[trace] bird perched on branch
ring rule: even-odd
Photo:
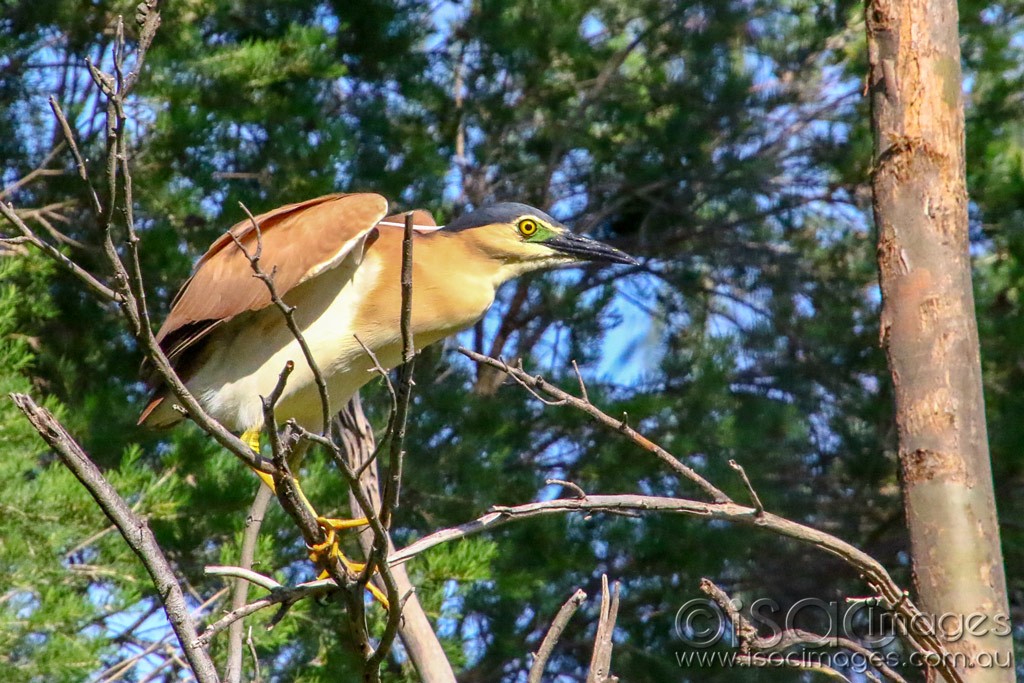
[[[362,346],[372,350],[386,369],[401,363],[401,273],[404,215],[387,216],[388,201],[378,194],[334,194],[274,209],[255,218],[239,222],[211,245],[175,298],[157,339],[182,380],[208,413],[230,429],[257,437],[264,420],[260,396],[270,395],[287,360],[295,364],[275,411],[280,421],[292,419],[314,432],[322,426],[322,405],[314,374],[264,282],[255,277],[250,258],[259,249],[259,267],[272,277],[277,292],[294,310],[294,317],[327,384],[334,411],[341,408],[372,376],[373,362]],[[471,326],[486,313],[500,284],[525,273],[591,261],[631,264],[636,262],[622,251],[576,234],[544,212],[523,204],[501,203],[472,212],[439,229],[427,211],[414,211],[411,331],[417,350]],[[184,420],[168,387],[157,387],[139,422],[148,426],[167,427]]]
[[[293,367],[274,411],[281,422],[291,419],[314,433],[323,426],[324,410],[317,377],[266,282],[253,275],[264,274],[290,312],[324,382],[334,411],[339,410],[372,377],[373,353],[385,369],[400,365],[403,351],[401,273],[405,215],[387,216],[387,200],[378,194],[335,194],[285,206],[237,224],[212,244],[173,301],[171,311],[156,336],[171,364],[204,409],[258,452],[264,415],[261,397],[271,395],[287,362]],[[497,288],[508,280],[531,271],[591,261],[632,264],[636,261],[617,249],[575,234],[543,211],[521,204],[504,203],[474,211],[439,229],[427,211],[413,211],[411,327],[414,349],[420,349],[475,324],[493,303]],[[175,409],[173,393],[156,378],[153,397],[139,419],[140,424],[165,428],[182,421],[185,415]],[[347,560],[337,547],[335,531],[366,524],[366,519],[338,520],[317,517],[328,540],[311,548],[311,559],[320,565],[325,554],[338,558],[353,572],[362,567]],[[386,598],[370,584],[368,588],[386,606]],[[268,486],[275,487],[270,475],[257,472]]]

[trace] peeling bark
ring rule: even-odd
[[[881,340],[886,349],[894,387],[899,454],[916,589],[923,608],[936,616],[940,630],[959,620],[940,616],[986,614],[987,634],[957,636],[947,629],[950,650],[973,658],[984,651],[1012,663],[1012,640],[1002,636],[995,617],[1009,614],[989,457],[970,266],[957,5],[954,0],[873,0],[866,7],[875,164],[873,186],[882,297]],[[1014,668],[960,666],[956,667],[968,681],[1014,681]]]

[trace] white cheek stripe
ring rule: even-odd
[[[432,232],[440,230],[444,228],[444,226],[437,226],[415,225],[414,224],[413,229],[418,232]],[[400,227],[404,228],[405,226],[404,221],[403,223],[387,221],[380,221],[376,224],[391,227]]]

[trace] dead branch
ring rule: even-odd
[[[14,240],[30,244],[42,252],[60,267],[75,277],[85,285],[89,291],[105,302],[123,303],[123,299],[120,294],[116,292],[62,253],[58,249],[39,237],[25,222],[17,213],[13,204],[0,202],[0,213],[21,233],[21,237],[11,238],[4,238],[1,242],[8,243]]]
[[[602,590],[600,614],[591,661],[586,683],[613,683],[619,679],[611,675],[610,670],[613,645],[613,636],[619,603],[619,594],[620,584],[616,581],[610,591],[607,575],[601,575]]]
[[[528,675],[528,683],[541,683],[545,667],[552,652],[571,618],[587,598],[586,593],[581,589],[577,589],[575,593],[562,605],[555,617],[536,654]]]
[[[697,485],[716,502],[727,502],[731,500],[726,494],[677,458],[633,429],[623,420],[615,419],[594,406],[589,400],[578,398],[551,384],[539,376],[530,375],[520,367],[513,367],[501,360],[480,354],[461,346],[458,351],[475,361],[506,373],[531,392],[538,391],[553,398],[558,405],[569,405],[589,415],[602,425],[624,435],[634,443],[656,456],[679,474]]]
[[[160,548],[146,521],[137,515],[106,479],[88,456],[55,417],[24,394],[12,394],[11,398],[51,448],[55,450],[62,461],[89,492],[111,522],[115,524],[122,536],[144,565],[162,602],[171,626],[199,683],[218,683],[218,678],[210,656],[195,643],[197,636],[195,623],[188,609],[183,592],[170,564]]]
[[[760,637],[757,628],[746,619],[723,590],[707,578],[702,578],[699,588],[712,599],[729,618],[729,623],[736,625],[736,634],[740,645],[741,657],[737,660],[748,666],[757,666],[757,654],[783,651],[798,645],[819,645],[825,640],[824,636],[799,629],[787,629],[770,637]],[[907,683],[903,677],[886,665],[882,657],[856,642],[844,637],[830,636],[827,639],[837,647],[859,654],[886,678],[896,683]],[[807,663],[791,662],[783,660],[786,664],[802,669],[807,669]],[[820,672],[844,678],[832,669],[832,673]]]
[[[461,525],[436,531],[392,554],[390,561],[393,565],[405,562],[432,547],[501,526],[515,520],[572,512],[622,514],[676,513],[708,520],[726,521],[763,529],[813,546],[839,558],[859,572],[869,587],[879,595],[880,605],[894,613],[907,628],[904,638],[918,653],[938,653],[941,659],[948,652],[933,631],[921,627],[930,623],[877,560],[837,537],[779,516],[735,503],[709,503],[685,499],[627,494],[617,495],[588,494],[585,498],[557,499],[514,506],[493,506],[487,514]],[[962,679],[956,671],[943,662],[936,668],[951,682],[960,683]]]

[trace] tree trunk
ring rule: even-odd
[[[886,349],[894,388],[899,453],[915,583],[922,607],[934,616],[964,678],[971,681],[1013,681],[1012,642],[1008,636],[1007,597],[988,450],[977,331],[970,270],[958,16],[956,0],[870,0],[866,12],[874,141],[874,205],[882,295],[881,340]]]

